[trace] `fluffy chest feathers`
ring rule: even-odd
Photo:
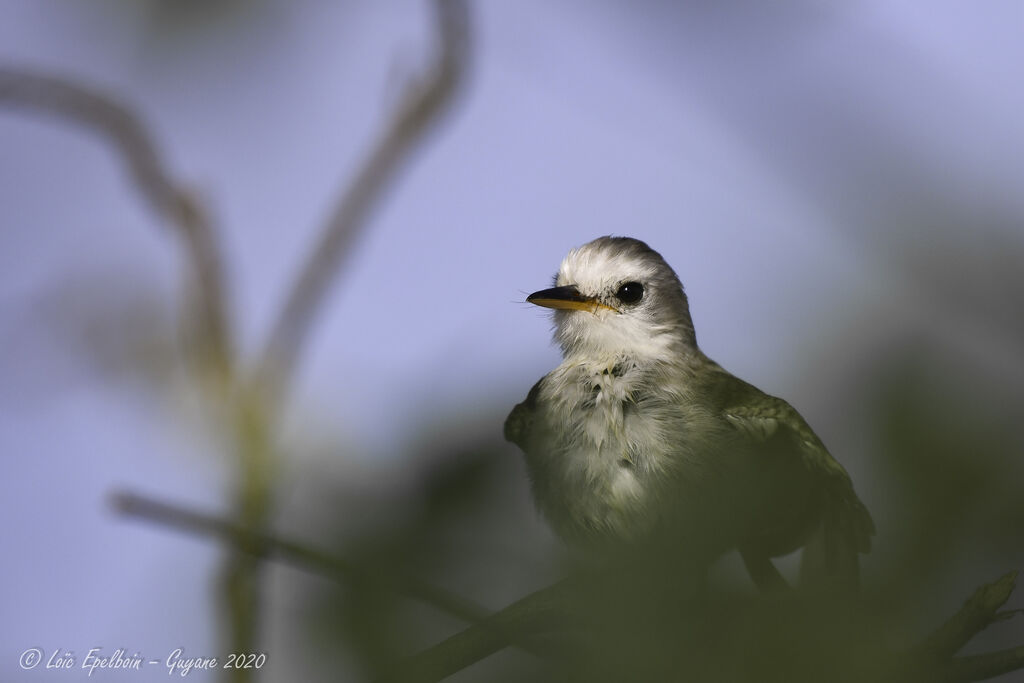
[[[682,388],[663,381],[656,369],[643,367],[626,358],[614,357],[598,361],[566,361],[547,376],[541,385],[537,403],[539,423],[526,453],[538,501],[544,513],[563,536],[600,535],[632,536],[646,531],[656,522],[658,483],[666,481],[666,472],[679,464],[678,444],[667,436],[684,427],[678,399]]]

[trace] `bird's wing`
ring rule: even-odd
[[[758,396],[751,396],[751,400],[725,407],[722,414],[730,424],[748,438],[755,441],[766,442],[777,435],[786,437],[792,443],[796,444],[798,453],[807,469],[821,475],[831,482],[848,487],[852,490],[852,484],[845,468],[832,457],[823,444],[799,413],[783,400],[757,391]]]
[[[852,572],[856,571],[856,554],[869,552],[875,528],[869,512],[857,496],[848,473],[830,454],[824,445],[796,410],[784,400],[766,394],[751,385],[730,375],[722,394],[724,399],[722,413],[724,419],[750,441],[766,444],[770,441],[789,444],[784,450],[794,453],[821,488],[823,504],[821,527],[808,543],[804,561],[822,565],[820,570],[811,568],[810,572],[827,573],[842,571],[839,567],[852,565]]]
[[[504,435],[506,440],[516,444],[524,451],[528,450],[526,444],[532,429],[540,388],[544,380],[544,377],[534,384],[524,401],[516,405],[507,418],[504,425]]]

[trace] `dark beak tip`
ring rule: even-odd
[[[526,301],[532,303],[537,300],[565,300],[574,301],[583,300],[577,288],[573,285],[569,285],[550,288],[534,292],[527,297]]]

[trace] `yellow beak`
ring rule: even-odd
[[[547,289],[532,293],[526,298],[527,302],[544,307],[563,310],[581,310],[595,313],[602,308],[618,312],[615,308],[599,301],[595,298],[582,295],[575,286],[570,285]]]

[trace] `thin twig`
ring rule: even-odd
[[[181,239],[188,263],[196,282],[194,294],[199,300],[200,337],[217,368],[229,370],[231,342],[225,308],[225,291],[220,254],[212,225],[202,207],[166,171],[152,137],[139,117],[124,104],[107,95],[64,78],[11,68],[0,67],[0,105],[43,113],[65,119],[98,133],[109,141],[125,162],[136,188],[150,208],[175,229]]]
[[[376,570],[371,573],[340,557],[270,533],[258,532],[224,519],[128,492],[117,492],[110,497],[115,510],[126,517],[146,520],[191,533],[213,537],[258,558],[272,558],[345,584],[357,583],[361,585],[389,591],[431,606],[446,614],[471,623],[481,622],[490,614],[489,610],[462,597],[430,584],[410,578],[385,575]]]
[[[317,243],[308,256],[272,328],[258,369],[276,395],[284,392],[318,309],[370,214],[418,144],[449,105],[466,71],[468,38],[468,19],[465,0],[434,0],[439,46],[434,60],[420,80],[409,83],[389,124],[372,149],[352,182],[343,190]]]

